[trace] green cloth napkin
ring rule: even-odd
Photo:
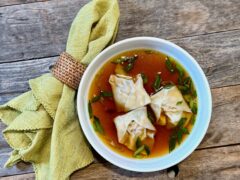
[[[4,137],[13,150],[11,155],[5,166],[10,167],[21,160],[33,163],[34,169],[36,174],[36,178],[45,180],[52,179],[60,180],[61,179],[68,179],[71,173],[89,164],[93,161],[93,156],[87,143],[82,133],[76,111],[75,96],[76,92],[56,79],[50,74],[45,74],[37,78],[29,81],[31,91],[27,92],[5,104],[0,107],[0,117],[7,127],[3,132]],[[72,24],[69,35],[66,51],[79,61],[85,64],[89,64],[97,54],[114,41],[118,29],[119,13],[119,9],[117,0],[93,0],[80,10]]]

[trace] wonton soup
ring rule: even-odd
[[[195,121],[197,113],[197,94],[191,78],[183,67],[172,58],[162,53],[156,51],[145,49],[139,49],[130,51],[124,52],[108,60],[97,73],[91,84],[89,95],[89,102],[88,107],[89,113],[94,130],[101,140],[110,148],[117,153],[126,157],[135,158],[149,158],[162,156],[172,151],[180,145],[191,131]]]

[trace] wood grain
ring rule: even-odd
[[[194,152],[185,160],[179,164],[179,173],[176,179],[210,179],[208,180],[217,179],[223,179],[234,180],[239,178],[240,174],[240,155],[239,157],[240,150],[240,146],[239,145],[235,146],[224,147],[204,150],[199,150]],[[127,171],[119,168],[107,162],[105,163],[95,163],[85,168],[74,173],[71,177],[71,179],[122,179],[126,180],[131,179],[131,180],[146,179],[152,180],[163,179],[170,179],[166,171],[159,171],[151,173],[139,173]],[[22,175],[9,177],[5,178],[5,180],[9,180],[16,179],[20,180],[27,179],[34,179],[34,173]],[[101,172],[100,174],[96,172]]]
[[[6,102],[7,102],[15,97],[16,97],[21,94],[25,92],[17,92],[15,93],[6,93],[0,94],[0,105],[2,105]]]
[[[233,86],[214,89],[212,90],[213,98],[213,112],[211,121],[210,126],[206,135],[200,146],[197,148],[200,149],[209,148],[234,144],[240,144],[240,125],[239,127],[240,121],[240,92],[240,85],[236,85],[238,86]],[[10,152],[10,148],[4,140],[0,134],[0,147],[3,149],[0,152],[0,176],[7,175],[4,173],[9,173],[9,170],[2,168],[7,159],[8,155],[9,154],[5,154]],[[106,162],[99,156],[95,155],[98,162]],[[0,132],[6,127],[0,122]],[[27,171],[23,171],[19,170],[18,173],[20,174],[24,173],[29,172],[28,168]]]
[[[148,3],[144,0],[119,0],[121,13],[120,26],[118,37],[119,40],[135,36],[151,36],[160,37],[166,39],[170,39],[196,35],[210,33],[240,29],[240,1],[236,0],[229,1],[219,0],[206,1],[190,0],[183,1],[183,0],[170,1],[158,0],[148,0]],[[0,62],[7,62],[28,59],[33,59],[59,55],[65,48],[67,38],[70,25],[78,11],[88,0],[73,0],[69,1],[59,0],[57,1],[49,1],[41,3],[32,3],[28,4],[5,7],[0,8],[0,40],[1,44],[0,53]]]
[[[213,106],[213,110],[212,115],[211,122],[206,135],[200,146],[200,148],[212,147],[217,146],[221,146],[240,143],[240,89],[240,85],[236,86],[232,86],[214,89],[212,90]]]
[[[36,2],[40,2],[47,1],[49,0],[1,0],[0,2],[0,6],[7,6],[11,5],[24,4]]]
[[[172,40],[174,42],[187,50],[191,54],[195,57],[206,74],[212,88],[220,87],[224,86],[240,84],[240,50],[240,30],[228,32],[205,35],[176,39]],[[49,66],[53,64],[56,61],[57,57],[50,57],[52,58],[47,58],[24,61],[20,61],[16,62],[0,64],[0,94],[8,93],[24,92],[28,90],[28,80],[39,76],[44,73],[49,72]],[[0,98],[1,100],[6,98]]]
[[[0,81],[0,94],[3,93],[12,93],[20,91],[20,92],[24,92],[28,90],[29,89],[28,80],[35,78],[47,72],[50,72],[49,67],[54,64],[54,63],[57,59],[57,57],[52,57],[54,58],[47,58],[36,60],[32,60],[21,62],[8,63],[0,64],[0,72],[1,76]],[[11,76],[8,75],[11,74]]]

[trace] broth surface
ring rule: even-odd
[[[122,56],[132,56],[136,54],[139,56],[135,63],[133,69],[126,75],[134,77],[139,73],[143,73],[147,76],[148,80],[144,87],[149,95],[154,93],[152,86],[154,82],[157,73],[161,74],[162,81],[170,81],[177,85],[178,81],[179,74],[177,72],[171,73],[166,67],[165,63],[166,59],[166,55],[156,51],[150,52],[147,50],[140,49],[122,53],[114,57],[106,62],[97,74],[92,82],[90,89],[89,95],[89,99],[91,99],[95,96],[99,94],[100,91],[104,91],[113,92],[109,83],[109,79],[110,75],[115,73],[116,64],[113,64],[112,61]],[[113,97],[101,99],[101,100],[92,104],[93,114],[98,117],[103,128],[105,132],[105,136],[97,133],[100,138],[106,145],[119,154],[128,157],[133,158],[133,151],[130,150],[125,146],[119,143],[118,144],[117,131],[114,122],[114,118],[119,115],[125,114],[125,112],[117,112]],[[162,156],[169,153],[169,137],[173,130],[169,130],[164,126],[154,124],[155,128],[156,128],[155,141],[154,145],[148,158]],[[187,127],[190,133],[192,126],[190,122]],[[183,140],[188,136],[184,135]],[[185,71],[186,75],[188,73]]]

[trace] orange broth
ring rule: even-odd
[[[159,52],[153,51],[149,54],[149,50],[140,49],[122,53],[112,58],[104,64],[97,74],[92,82],[90,89],[89,95],[89,99],[91,99],[95,96],[98,95],[101,90],[104,91],[113,92],[109,83],[109,79],[110,75],[115,73],[116,64],[112,63],[113,60],[118,58],[122,56],[132,56],[136,54],[138,55],[138,59],[136,60],[133,69],[126,75],[134,77],[139,73],[143,73],[147,76],[148,80],[144,87],[149,95],[155,92],[152,87],[157,73],[161,72],[162,81],[171,81],[177,85],[178,83],[178,76],[179,76],[177,72],[171,73],[166,67],[165,63],[166,59],[166,55]],[[92,103],[93,114],[98,117],[103,128],[105,132],[104,136],[96,132],[100,138],[106,145],[119,154],[124,155],[122,156],[133,158],[133,151],[129,150],[125,145],[118,143],[117,133],[115,125],[113,120],[116,116],[121,115],[126,113],[124,112],[117,112],[115,104],[113,98],[105,98],[97,102]],[[169,138],[172,131],[166,128],[166,126],[162,126],[155,124],[154,125],[156,129],[155,140],[154,145],[148,158],[157,157],[162,156],[169,153]],[[192,125],[190,123],[187,127],[189,131],[192,129]],[[184,135],[183,140],[185,139],[187,135]]]

